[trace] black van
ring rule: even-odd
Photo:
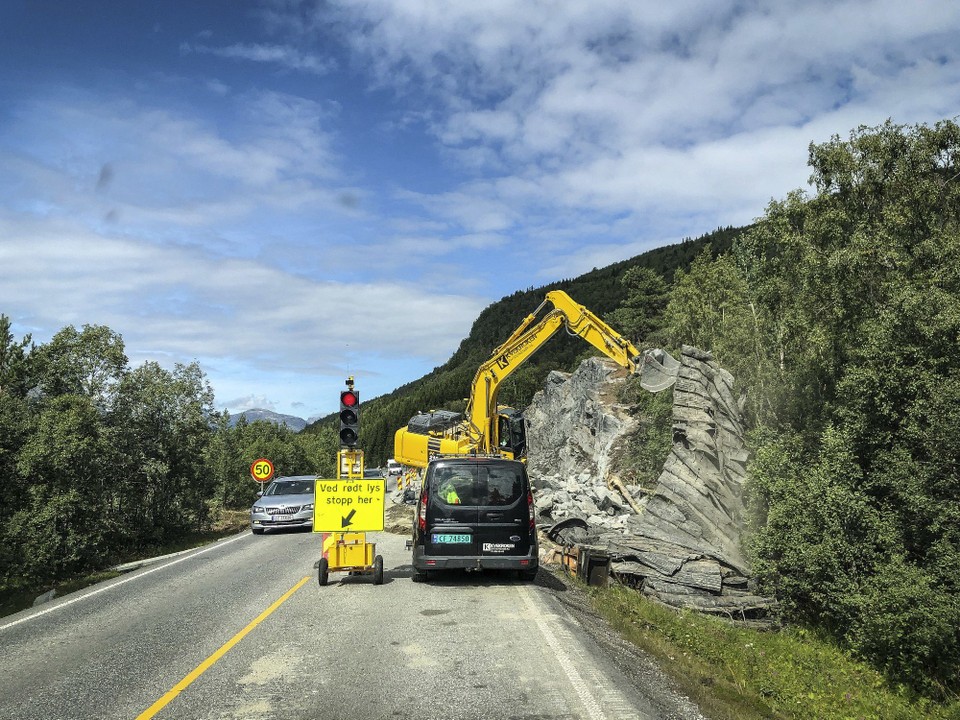
[[[524,464],[519,461],[472,456],[439,458],[432,460],[427,467],[417,507],[412,539],[414,582],[425,582],[434,571],[449,569],[482,569],[515,570],[524,579],[533,580],[538,570],[538,547],[533,497]]]

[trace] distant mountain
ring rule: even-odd
[[[231,414],[229,422],[230,427],[235,426],[241,417],[244,417],[249,424],[257,420],[263,420],[274,423],[278,425],[285,425],[295,432],[299,432],[307,425],[307,421],[297,416],[286,415],[263,409],[249,409],[236,414]]]

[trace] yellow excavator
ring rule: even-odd
[[[497,395],[501,383],[540,348],[561,328],[585,340],[632,373],[640,372],[643,358],[635,346],[586,308],[578,304],[563,291],[551,291],[535,311],[526,317],[503,344],[496,348],[489,359],[480,366],[473,380],[465,415],[442,410],[419,414],[395,434],[394,458],[405,466],[424,468],[435,455],[464,454],[498,455],[510,459],[524,459],[526,450],[525,429],[522,413],[516,409],[497,406]],[[541,312],[551,304],[551,309],[537,321]]]

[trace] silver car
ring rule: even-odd
[[[301,527],[312,527],[313,523],[315,488],[316,476],[291,476],[276,478],[259,497],[251,509],[251,529],[254,534],[263,534],[267,529]]]

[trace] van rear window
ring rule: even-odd
[[[523,484],[522,479],[522,471],[515,467],[502,467],[482,465],[457,465],[448,467],[437,467],[430,481],[430,491],[433,496],[448,504],[481,506],[500,505],[511,505],[521,497]]]

